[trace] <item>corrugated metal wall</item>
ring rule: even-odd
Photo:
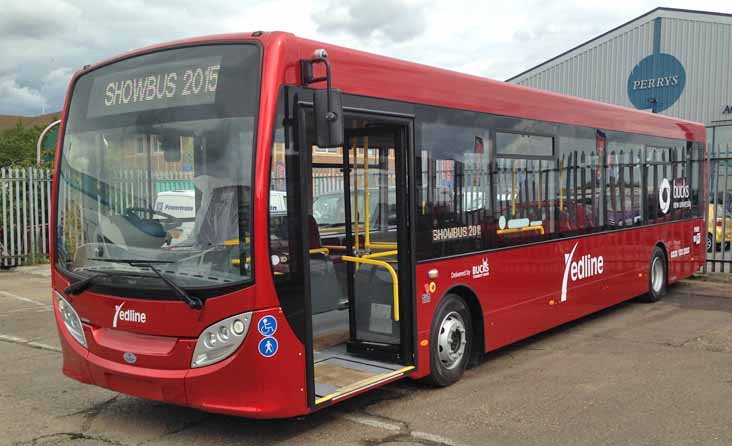
[[[684,65],[686,70],[687,84],[684,92],[678,102],[666,111],[670,115],[703,122],[710,126],[723,119],[722,112],[722,104],[727,100],[732,100],[730,81],[732,77],[732,25],[728,24],[672,18],[662,18],[661,51],[675,55]]]
[[[686,85],[680,99],[666,110],[664,114],[714,125],[725,119],[729,122],[732,117],[722,114],[723,105],[732,101],[732,18],[699,14],[680,13],[662,10],[643,17],[523,74],[509,81],[519,84],[629,107],[633,107],[628,97],[627,84],[631,71],[643,58],[653,53],[654,19],[661,16],[661,40],[660,51],[675,56],[684,66],[686,73]]]

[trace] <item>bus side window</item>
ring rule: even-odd
[[[552,237],[557,230],[557,215],[555,211],[557,202],[556,179],[556,162],[554,158],[554,138],[550,136],[505,132],[496,132],[496,159],[494,176],[495,185],[497,225],[494,229],[496,236],[496,245],[501,246],[520,244]]]
[[[602,153],[605,149],[605,140],[604,135],[598,135],[592,128],[577,129],[571,136],[560,135],[560,152],[558,158],[559,194],[560,196],[558,204],[560,219],[559,230],[562,236],[570,236],[602,230],[600,222],[602,197],[603,158]]]

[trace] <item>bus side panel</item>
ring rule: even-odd
[[[486,350],[490,351],[648,292],[648,270],[652,251],[658,242],[667,249],[669,260],[669,280],[676,281],[690,276],[702,266],[705,256],[703,244],[697,245],[694,239],[694,229],[703,224],[703,220],[689,220],[568,239],[560,241],[497,251],[419,264],[416,271],[417,290],[418,340],[428,340],[434,311],[440,298],[454,286],[466,286],[477,294],[483,311]],[[420,345],[419,370],[415,376],[423,376],[429,373],[429,348],[423,341]],[[438,277],[432,280],[428,278],[428,270],[437,269]]]

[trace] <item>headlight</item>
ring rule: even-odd
[[[251,312],[248,312],[233,316],[213,324],[205,329],[198,339],[194,352],[191,367],[195,368],[210,365],[218,362],[230,356],[240,346],[247,334],[251,319]]]
[[[72,337],[84,347],[88,348],[80,318],[74,309],[62,295],[56,291],[54,291],[55,297],[57,301],[58,308],[67,331],[72,335]]]

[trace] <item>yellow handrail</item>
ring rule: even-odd
[[[387,251],[375,253],[367,254],[366,254],[360,257],[368,259],[374,258],[385,257],[394,256],[398,254],[398,250],[390,250],[392,251]]]
[[[544,235],[544,230],[543,226],[537,225],[532,226],[528,226],[519,228],[514,228],[500,229],[495,232],[500,235],[503,234],[531,231],[539,231],[541,235]]]
[[[394,321],[399,321],[399,310],[398,287],[398,280],[396,272],[392,266],[389,263],[382,261],[364,258],[349,256],[342,256],[341,259],[347,261],[359,264],[369,264],[386,268],[392,277],[393,285],[393,295],[394,317]]]
[[[325,248],[326,248],[330,250],[338,250],[342,251],[347,249],[347,247],[346,246],[334,245],[322,245],[324,249]]]
[[[240,244],[242,240],[238,239],[231,239],[223,242],[224,246],[236,246]],[[244,239],[244,243],[248,244],[250,243],[250,239],[247,235]]]
[[[239,258],[234,258],[236,259],[231,259],[231,265],[238,266],[242,263],[241,262]],[[245,259],[246,264],[250,264],[251,263],[251,259],[248,255]]]
[[[310,249],[308,254],[314,254],[319,253],[325,255],[329,255],[329,249],[326,247],[323,247],[319,248]]]
[[[371,249],[387,249],[392,250],[397,249],[397,243],[395,242],[372,242],[367,245],[364,246],[364,248]]]
[[[319,232],[324,234],[335,233],[343,232],[345,231],[345,227],[334,227],[330,228],[319,228]]]

